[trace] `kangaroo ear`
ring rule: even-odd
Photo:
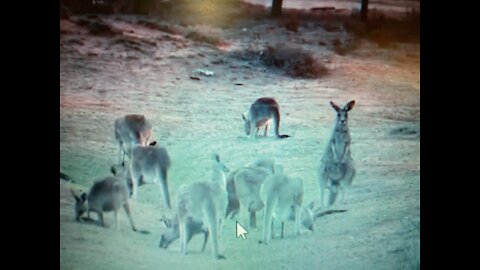
[[[314,202],[311,202],[308,206],[308,208],[312,209],[313,211],[314,207]]]
[[[114,165],[112,165],[110,169],[110,172],[114,175],[116,175],[116,166]]]
[[[275,174],[283,174],[283,166],[279,164],[275,164],[273,168],[274,175]]]
[[[216,162],[220,162],[220,159],[218,154],[214,153],[212,155],[212,159],[216,161]]]
[[[351,101],[345,105],[344,109],[346,109],[346,111],[350,111],[354,106],[355,104],[355,100],[353,100]]]
[[[165,215],[162,215],[162,219],[161,217],[160,221],[164,222],[164,223],[168,229],[170,227],[170,223],[168,219]]]
[[[148,145],[153,146],[154,146],[158,143],[155,141],[152,142]]]
[[[84,191],[81,195],[81,199],[82,201],[86,201],[87,195]]]
[[[333,102],[331,100],[330,103],[331,105],[337,112],[341,110],[339,106]]]

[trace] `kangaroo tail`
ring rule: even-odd
[[[170,209],[171,209],[171,205],[170,196],[168,185],[167,170],[166,168],[162,168],[160,171],[160,185],[162,190],[164,202],[166,206]]]
[[[225,217],[228,217],[230,213],[232,213],[231,218],[232,218],[238,213],[239,207],[239,203],[238,198],[236,195],[235,185],[234,181],[234,177],[236,173],[236,171],[235,171],[228,176],[227,181],[228,204],[226,212]]]
[[[280,117],[279,109],[276,106],[273,111],[273,117],[275,128],[275,134],[277,137],[281,137],[281,135],[279,133]]]
[[[282,139],[287,138],[292,136],[288,135],[281,135],[279,134],[280,118],[280,114],[278,108],[277,108],[274,110],[273,117],[275,128],[275,134],[277,137],[278,138]]]
[[[75,182],[70,176],[69,176],[64,173],[63,174],[60,170],[60,179],[62,179],[68,182],[76,183]]]
[[[345,212],[348,210],[344,209],[340,210],[336,210],[330,209],[332,210],[328,210],[318,213],[317,212],[314,216],[314,218],[316,218],[330,214],[337,213]]]

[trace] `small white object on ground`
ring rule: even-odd
[[[214,76],[215,74],[214,72],[202,69],[198,69],[194,71],[201,74],[202,74],[202,75],[210,77],[210,76]]]

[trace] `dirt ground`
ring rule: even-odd
[[[420,185],[420,44],[400,44],[384,49],[364,39],[357,49],[340,56],[329,46],[319,46],[319,40],[331,45],[332,40],[348,38],[346,31],[328,31],[317,25],[302,24],[296,34],[273,20],[244,20],[230,28],[201,25],[176,27],[219,37],[225,42],[217,46],[136,24],[141,17],[121,15],[100,15],[101,20],[122,33],[113,35],[93,35],[80,21],[95,21],[97,17],[75,16],[60,21],[60,170],[73,178],[75,183],[60,182],[60,269],[417,269],[419,261]],[[173,199],[180,185],[211,178],[211,152],[217,152],[231,171],[261,156],[273,157],[284,166],[285,173],[303,178],[305,192],[304,203],[319,202],[319,188],[316,171],[332,130],[335,114],[328,101],[343,104],[351,100],[357,101],[350,114],[351,148],[357,173],[344,204],[336,204],[334,208],[349,211],[320,217],[315,222],[315,232],[303,231],[300,237],[293,236],[293,222],[286,222],[286,239],[274,238],[268,246],[258,244],[263,229],[250,230],[246,240],[235,238],[235,220],[227,220],[223,231],[221,249],[227,260],[213,260],[209,241],[204,253],[200,252],[202,236],[195,236],[188,245],[189,255],[180,254],[178,240],[166,250],[158,247],[160,236],[165,229],[160,217],[173,214],[163,205],[157,186],[140,186],[139,200],[131,205],[134,220],[139,228],[151,233],[142,234],[131,231],[124,211],[119,214],[119,230],[113,229],[113,212],[104,216],[109,228],[74,221],[74,200],[68,189],[87,190],[95,177],[109,175],[110,166],[116,162],[118,147],[114,139],[113,124],[115,118],[131,113],[145,114],[154,126],[154,140],[167,148],[172,160],[169,176],[170,191]],[[231,56],[232,52],[245,49],[254,43],[255,33],[261,33],[259,44],[283,42],[297,45],[315,54],[329,70],[328,75],[315,79],[292,78],[277,70],[273,70]],[[282,120],[279,132],[293,136],[287,139],[261,138],[249,141],[243,132],[242,114],[258,97],[275,97],[280,104]],[[195,73],[195,69],[205,69],[216,73],[210,77]]]

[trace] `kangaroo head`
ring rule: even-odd
[[[249,121],[248,116],[247,112],[246,112],[242,114],[242,118],[244,122],[244,130],[247,136],[250,135],[250,119]]]
[[[215,182],[219,183],[219,184],[224,187],[221,189],[225,189],[227,184],[226,181],[226,175],[230,170],[221,162],[219,157],[218,154],[212,154],[213,159],[214,161],[213,166],[212,181]]]
[[[302,223],[303,226],[311,231],[315,230],[314,229],[314,221],[313,206],[313,202],[307,207],[302,207],[301,219]]]
[[[81,215],[87,211],[87,205],[86,203],[87,199],[87,195],[84,191],[79,197],[73,190],[70,190],[75,199],[75,218],[77,221],[81,221],[80,220]]]
[[[331,106],[334,108],[337,113],[337,125],[345,126],[348,122],[348,111],[349,111],[354,107],[355,103],[355,101],[353,100],[349,102],[342,108],[341,108],[336,104],[334,102],[330,101]]]
[[[160,220],[164,222],[167,228],[167,229],[161,236],[160,242],[159,243],[159,247],[162,248],[166,249],[173,241],[179,238],[179,228],[178,219],[176,218],[167,218],[164,214],[163,216]]]
[[[214,171],[216,171],[220,172],[224,174],[228,173],[230,170],[221,162],[218,154],[213,154],[212,157],[214,161],[214,163],[213,167]]]
[[[114,176],[126,176],[126,174],[128,166],[129,165],[124,162],[121,163],[123,164],[115,164],[111,166],[110,171]]]

